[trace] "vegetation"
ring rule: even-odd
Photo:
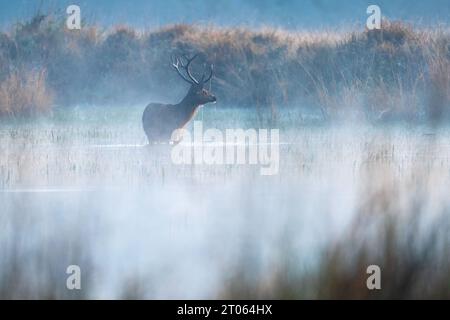
[[[372,121],[400,119],[410,121],[444,119],[447,115],[450,102],[450,36],[446,28],[427,30],[414,28],[403,23],[384,21],[382,30],[345,32],[296,32],[268,28],[257,30],[242,28],[221,28],[213,26],[175,25],[155,30],[138,31],[124,25],[108,30],[86,25],[80,30],[66,30],[63,22],[50,16],[36,16],[31,21],[15,26],[12,31],[0,34],[0,82],[6,92],[17,72],[21,74],[21,81],[26,81],[28,72],[46,74],[45,84],[39,83],[37,96],[30,94],[26,84],[15,95],[31,96],[32,101],[24,104],[23,99],[0,99],[1,115],[28,113],[30,109],[47,110],[52,105],[105,104],[118,103],[122,104],[141,103],[152,97],[173,101],[185,90],[174,72],[170,72],[170,54],[202,52],[203,62],[214,63],[216,75],[212,82],[212,88],[221,104],[240,107],[255,107],[259,110],[269,110],[275,119],[278,110],[287,106],[299,106],[316,112],[326,119],[355,118]],[[55,99],[41,97],[52,92]]]
[[[61,21],[48,16],[39,16],[0,35],[0,117],[0,197],[0,299],[185,298],[450,298],[449,205],[450,149],[448,145],[448,128],[411,127],[375,128],[368,126],[298,126],[298,121],[313,119],[303,115],[315,113],[323,120],[351,119],[360,122],[400,121],[437,123],[450,119],[450,36],[447,29],[431,30],[417,29],[402,23],[385,21],[381,31],[303,33],[271,29],[220,28],[212,26],[173,25],[156,30],[139,31],[122,26],[107,31],[91,25],[79,31],[67,31]],[[220,104],[200,112],[211,128],[256,127],[259,113],[267,112],[283,131],[280,146],[281,162],[279,176],[262,177],[255,166],[177,166],[170,161],[170,145],[144,146],[145,138],[139,120],[146,100],[158,98],[171,102],[186,91],[175,72],[170,72],[170,54],[201,52],[201,60],[215,65],[216,75],[211,84]],[[82,266],[82,292],[65,289],[66,268],[73,263]],[[367,265],[380,265],[382,290],[367,291]],[[50,113],[53,121],[9,121],[13,118]],[[110,107],[77,108],[78,104],[106,105]],[[222,104],[240,108],[221,108]]]
[[[20,72],[11,72],[8,76],[0,85],[0,116],[10,116],[14,117],[23,115],[30,116],[49,112],[53,103],[53,96],[51,92],[47,87],[46,80],[46,76],[44,70],[38,71],[29,71],[24,73]]]
[[[318,261],[313,267],[304,268],[296,250],[289,249],[281,253],[272,263],[270,272],[255,275],[255,270],[244,264],[238,265],[230,277],[224,277],[224,287],[218,298],[231,299],[446,299],[450,298],[450,273],[450,260],[448,255],[449,241],[449,208],[447,203],[439,210],[432,212],[427,211],[429,192],[423,189],[398,191],[406,186],[387,184],[369,193],[361,201],[357,212],[343,235],[320,252]],[[370,274],[366,269],[372,265],[379,266],[381,271],[381,290],[367,290],[366,281]],[[407,197],[406,206],[399,204],[399,197]]]
[[[449,201],[450,153],[447,128],[437,128],[431,136],[423,128],[395,129],[337,126],[305,126],[283,134],[279,176],[261,177],[257,166],[179,166],[170,162],[170,146],[137,146],[129,142],[146,141],[137,119],[141,108],[117,108],[78,108],[72,119],[67,118],[70,109],[54,111],[54,116],[65,116],[60,121],[5,123],[0,129],[0,203],[0,299],[27,298],[335,298],[450,298],[449,219]],[[213,128],[233,119],[256,118],[251,110],[207,110],[203,114]],[[82,267],[82,291],[69,291],[65,289],[66,266],[75,263]],[[366,289],[367,265],[380,265],[382,291]]]

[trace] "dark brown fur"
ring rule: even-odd
[[[152,103],[147,106],[142,116],[143,127],[148,139],[149,143],[164,142],[169,142],[174,131],[185,127],[196,114],[199,107],[204,104],[217,101],[215,97],[203,88],[203,83],[197,84],[193,83],[185,98],[179,104],[168,104]]]

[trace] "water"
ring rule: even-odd
[[[298,266],[314,266],[320,249],[344,234],[366,195],[387,183],[396,183],[402,191],[399,201],[407,201],[407,189],[423,182],[422,177],[433,186],[426,194],[436,204],[446,204],[450,167],[449,130],[432,131],[428,128],[375,128],[363,125],[309,126],[293,120],[272,127],[280,127],[280,172],[273,176],[260,176],[258,166],[240,165],[174,165],[170,160],[170,145],[147,146],[139,121],[142,107],[122,111],[96,108],[90,110],[78,109],[69,117],[55,114],[53,119],[9,125],[4,123],[0,128],[0,229],[0,264],[4,267],[0,280],[11,275],[6,271],[13,261],[26,265],[26,277],[16,270],[13,274],[30,288],[28,295],[42,297],[43,286],[58,293],[58,297],[72,297],[65,289],[65,267],[70,264],[80,264],[85,280],[83,294],[93,298],[118,298],[136,295],[148,298],[216,298],[237,267],[244,263],[256,275],[265,275],[278,264],[282,256],[288,251]],[[203,113],[204,125],[223,128],[258,126],[253,114],[231,109],[211,110]]]

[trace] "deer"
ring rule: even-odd
[[[208,103],[215,103],[217,100],[215,96],[205,89],[205,84],[209,82],[213,75],[213,65],[211,64],[209,68],[209,76],[203,73],[200,79],[196,79],[192,74],[190,69],[191,63],[199,56],[196,54],[191,58],[186,56],[176,57],[172,55],[171,60],[172,66],[181,78],[191,85],[185,97],[179,103],[175,104],[150,103],[145,109],[142,118],[143,128],[150,144],[163,143],[177,143],[181,140],[170,141],[175,130],[184,128],[195,116],[200,107]]]

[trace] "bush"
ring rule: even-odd
[[[38,71],[12,72],[5,80],[0,83],[0,116],[10,116],[14,117],[21,116],[33,116],[39,114],[46,113],[51,110],[53,102],[53,97],[46,84],[46,73],[43,69]]]
[[[226,28],[210,26],[184,25],[166,26],[156,30],[139,31],[129,27],[117,26],[107,31],[91,25],[75,31],[66,30],[63,23],[47,16],[39,16],[26,23],[18,25],[12,34],[0,36],[0,61],[6,61],[0,67],[0,74],[9,75],[8,70],[37,67],[48,71],[47,83],[55,93],[55,102],[62,105],[85,104],[123,104],[146,103],[155,98],[169,102],[176,102],[187,90],[170,65],[170,56],[174,53],[202,53],[193,70],[199,73],[201,64],[212,63],[216,66],[211,88],[221,104],[240,107],[267,108],[274,114],[274,109],[289,106],[305,107],[321,113],[325,119],[347,118],[351,116],[363,117],[371,121],[378,121],[387,117],[413,121],[440,117],[432,114],[447,114],[448,102],[447,66],[450,62],[450,43],[447,29],[441,31],[418,29],[404,23],[384,21],[382,30],[354,32],[308,32],[286,31],[273,28],[251,29],[239,27]],[[390,99],[376,99],[388,95]]]

